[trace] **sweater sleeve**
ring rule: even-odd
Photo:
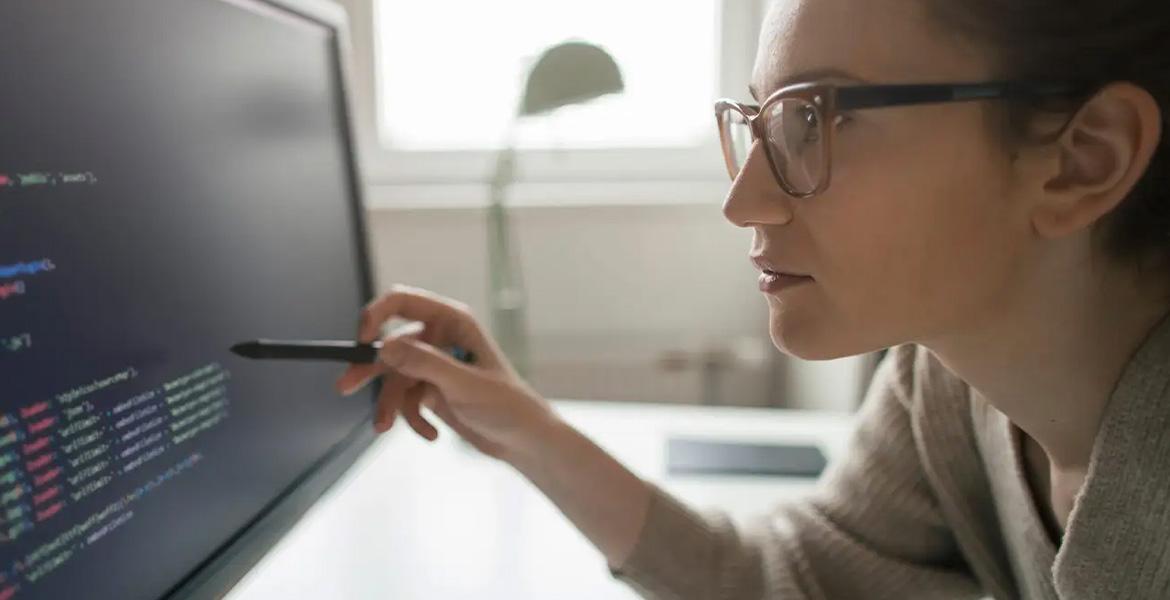
[[[922,471],[911,426],[908,398],[916,353],[911,345],[892,349],[879,366],[859,414],[847,451],[834,458],[811,495],[783,503],[742,526],[734,524],[725,512],[693,510],[654,484],[650,508],[632,553],[622,565],[610,568],[611,574],[647,598],[662,599],[746,600],[767,598],[790,599],[979,598],[979,587],[965,564]]]

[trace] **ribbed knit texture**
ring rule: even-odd
[[[1025,478],[1014,426],[924,348],[910,344],[892,349],[879,367],[858,416],[858,424],[848,450],[834,460],[811,494],[782,504],[739,528],[720,510],[690,508],[655,485],[647,519],[630,558],[610,573],[649,599],[958,599],[962,598],[1119,599],[1170,599],[1170,321],[1167,317],[1148,336],[1125,369],[1111,397],[1096,440],[1086,481],[1079,493],[1059,549],[1048,538]]]

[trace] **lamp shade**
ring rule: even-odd
[[[579,41],[568,41],[549,48],[538,59],[529,72],[519,116],[530,116],[549,112],[565,106],[585,102],[612,93],[622,92],[624,85],[620,71],[614,59],[603,49],[595,45]]]

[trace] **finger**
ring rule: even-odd
[[[383,371],[383,367],[377,363],[371,364],[355,364],[350,366],[339,376],[335,382],[335,389],[339,394],[347,396],[356,392],[362,388]]]
[[[421,395],[420,405],[437,414],[439,413],[437,407],[439,403],[440,405],[438,389],[431,384],[423,382],[417,384],[423,387],[424,391]]]
[[[460,345],[472,351],[483,351],[487,346],[486,339],[471,315],[468,307],[464,304],[423,289],[400,285],[394,285],[391,292],[372,302],[363,309],[358,339],[369,342],[376,339],[383,323],[395,316],[424,322],[429,330],[443,323],[445,332],[452,339],[442,341]]]
[[[424,382],[415,386],[423,389],[420,393],[421,400],[420,405],[425,407],[446,424],[459,432],[458,427],[462,425],[455,417],[448,403],[443,399],[440,391],[434,385]]]
[[[377,376],[385,371],[385,365],[378,360],[373,363],[365,364],[352,364],[341,374],[335,382],[335,388],[340,394],[348,396],[361,389]],[[427,330],[419,323],[412,323],[400,328],[394,335],[419,339],[428,340],[431,332]]]
[[[421,404],[429,410],[461,437],[469,441],[479,439],[479,435],[472,431],[455,415],[447,401],[442,396],[441,392],[431,384],[421,383],[416,387],[424,387]]]
[[[376,406],[374,424],[375,428],[379,433],[387,431],[391,428],[399,411],[406,390],[417,382],[406,377],[394,375],[381,389]]]
[[[427,383],[419,383],[407,389],[401,406],[400,411],[410,425],[420,436],[429,441],[434,441],[438,436],[438,430],[420,414],[419,406],[423,396],[426,392]]]
[[[446,338],[448,326],[446,320],[442,320],[425,326],[419,335],[414,338],[436,347],[442,347]]]
[[[451,393],[464,387],[475,375],[471,368],[448,354],[431,345],[416,339],[406,338],[387,338],[383,343],[379,357],[385,365],[404,375],[433,384],[445,393]]]

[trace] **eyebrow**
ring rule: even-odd
[[[850,80],[860,82],[865,80],[844,70],[832,67],[809,70],[793,75],[780,81],[774,89],[778,90],[796,83],[807,82],[833,78]],[[757,102],[762,102],[761,95],[754,83],[747,86],[752,97]]]

